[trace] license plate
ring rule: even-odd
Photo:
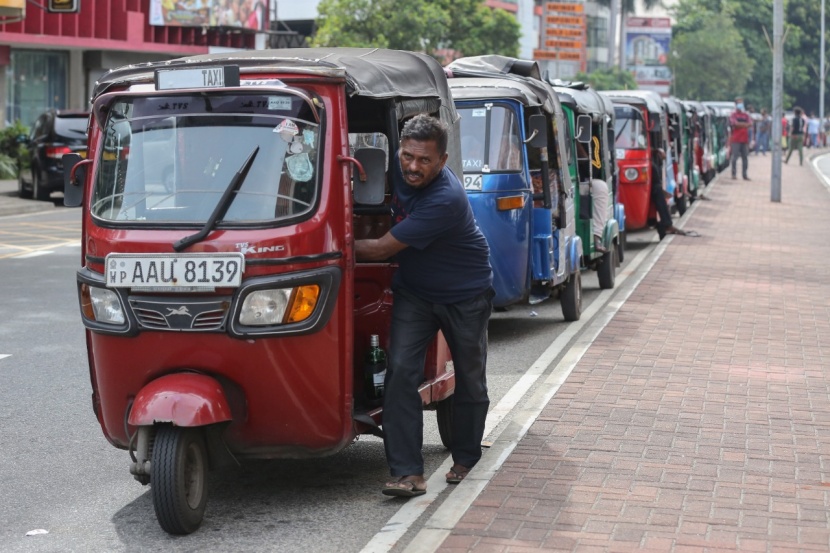
[[[480,191],[482,188],[482,174],[464,174],[464,185],[465,189],[470,190],[476,190]]]
[[[106,258],[106,284],[110,287],[124,287],[148,289],[211,289],[219,287],[238,287],[241,283],[242,274],[244,270],[244,257],[242,253],[182,254],[156,254],[152,255],[132,254],[109,254]]]

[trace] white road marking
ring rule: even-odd
[[[10,357],[11,357],[11,354],[0,354],[0,360]]]
[[[37,250],[39,251],[34,251],[14,256],[14,259],[26,259],[51,254],[55,252],[52,250]]]
[[[448,536],[466,511],[486,486],[571,372],[596,337],[612,318],[662,255],[674,236],[668,236],[654,247],[642,250],[622,272],[618,273],[614,289],[602,291],[594,302],[584,311],[580,320],[570,323],[564,332],[560,334],[488,414],[485,430],[485,439],[494,443],[486,450],[475,470],[451,492],[405,549],[403,553],[434,553]],[[452,459],[448,456],[438,469],[427,480],[427,494],[408,500],[359,553],[389,553],[448,485],[444,476],[452,466]],[[531,388],[571,339],[587,326],[590,331],[579,338],[545,380],[533,394],[526,397]],[[492,432],[511,412],[513,417],[500,432]],[[691,215],[701,202],[696,202],[686,211]],[[613,299],[608,298],[618,293],[620,297]],[[708,185],[710,190],[717,179]],[[635,278],[624,287],[630,277]],[[647,265],[637,270],[647,260]],[[522,408],[513,412],[519,404]]]

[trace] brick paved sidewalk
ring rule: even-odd
[[[674,236],[665,253],[588,350],[533,426],[441,547],[441,551],[511,552],[546,551],[830,551],[830,216],[830,194],[806,165],[783,165],[782,203],[770,202],[771,156],[750,158],[750,182],[730,179],[728,168],[705,194],[713,201],[701,202],[684,226],[701,232],[700,238]]]

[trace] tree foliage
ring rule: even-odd
[[[595,90],[633,90],[638,88],[637,82],[631,72],[614,67],[595,70],[589,74],[580,72],[573,79],[579,81],[588,82]]]
[[[770,108],[772,93],[772,52],[773,0],[680,0],[673,11],[676,21],[673,41],[684,35],[701,29],[707,20],[727,16],[733,19],[736,30],[740,33],[745,51],[754,62],[751,75],[745,86],[744,96],[747,102],[759,109],[763,107]],[[784,67],[784,105],[786,109],[797,103],[808,110],[818,110],[820,52],[820,2],[816,0],[786,0],[784,4],[785,18]],[[706,63],[700,63],[700,70],[705,71],[710,59],[705,57]]]
[[[311,42],[313,46],[378,47],[424,52],[439,58],[449,55],[475,55],[495,53],[514,57],[518,55],[520,27],[515,17],[501,10],[493,10],[484,6],[483,0],[322,0],[318,7],[319,17],[317,31]]]
[[[736,29],[730,15],[723,14],[719,17],[704,18],[700,27],[690,32],[678,33],[673,39],[668,64],[674,74],[674,94],[682,98],[698,100],[730,100],[739,94],[743,94],[746,84],[750,79],[755,62],[748,56],[744,48],[741,34]]]

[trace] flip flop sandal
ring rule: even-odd
[[[460,465],[456,465],[462,469],[456,471],[455,466],[447,473],[446,478],[446,482],[452,484],[457,484],[464,480],[468,474],[470,470]]]
[[[387,483],[382,492],[383,495],[398,497],[413,497],[423,495],[426,493],[426,488],[418,488],[414,481],[402,479],[392,483]]]
[[[701,236],[697,231],[691,230],[687,230],[689,231],[685,231],[685,236],[692,237],[699,237]]]

